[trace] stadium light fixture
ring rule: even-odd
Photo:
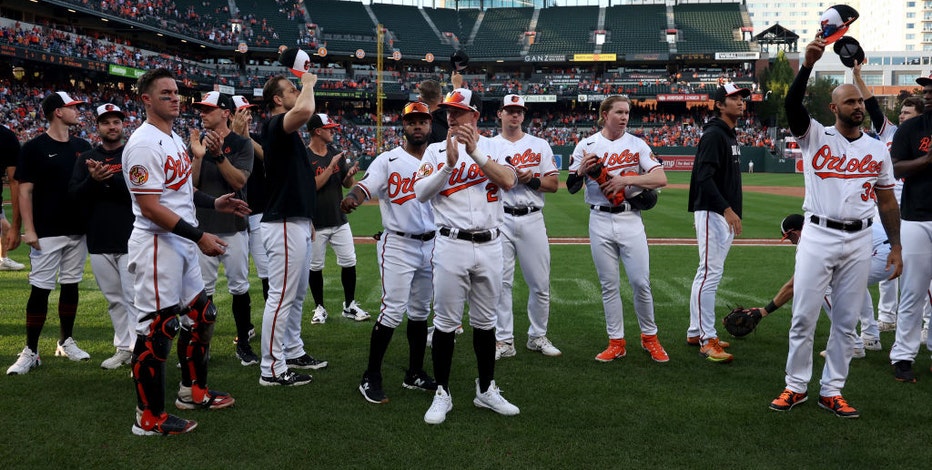
[[[109,22],[110,21],[106,18],[101,18],[101,21],[105,22]]]

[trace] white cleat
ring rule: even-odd
[[[452,402],[452,397],[444,390],[443,386],[438,386],[437,390],[434,395],[432,403],[430,407],[424,416],[424,421],[428,424],[439,424],[444,423],[447,413],[451,411],[453,407]]]
[[[7,375],[21,375],[25,374],[41,365],[41,360],[38,354],[27,347],[18,355],[17,361],[7,369]]]
[[[343,306],[342,316],[353,320],[359,322],[367,320],[370,318],[370,314],[365,311],[359,306],[355,300],[352,300],[348,306],[344,301]]]
[[[81,361],[90,359],[90,355],[86,352],[79,348],[73,338],[74,337],[69,337],[64,342],[58,344],[55,352],[55,356],[60,357],[66,357],[73,361]]]
[[[535,338],[530,338],[527,343],[527,347],[529,350],[541,352],[544,356],[554,357],[562,355],[562,352],[552,344],[546,336],[542,336]]]
[[[111,370],[117,369],[123,365],[129,365],[132,359],[132,352],[127,350],[117,349],[115,354],[101,363],[101,368]]]
[[[473,404],[477,407],[490,409],[501,415],[508,416],[518,415],[520,412],[519,408],[507,401],[502,395],[494,380],[492,380],[488,390],[484,393],[480,393],[479,382],[477,378],[476,383],[476,397]]]

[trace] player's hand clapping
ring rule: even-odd
[[[191,148],[192,154],[194,158],[203,158],[207,150],[204,144],[201,139],[200,131],[196,128],[190,128],[189,131],[189,147]]]
[[[85,161],[91,178],[99,182],[107,180],[117,173],[113,166],[104,164],[95,160],[89,159]]]

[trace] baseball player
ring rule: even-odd
[[[492,409],[502,415],[517,415],[520,410],[503,397],[494,380],[495,358],[495,321],[502,285],[502,246],[499,238],[503,217],[502,192],[509,190],[518,182],[515,170],[503,160],[497,161],[501,153],[490,139],[480,136],[476,126],[480,114],[481,96],[467,89],[457,88],[446,95],[441,107],[446,108],[449,131],[446,141],[432,144],[427,148],[414,183],[416,198],[422,202],[431,202],[438,228],[433,260],[434,307],[435,311],[432,353],[437,390],[424,419],[428,424],[441,424],[452,407],[449,385],[454,346],[455,331],[462,321],[464,303],[469,302],[469,320],[473,330],[473,344],[478,366],[474,406]]]
[[[898,381],[915,382],[912,366],[920,346],[923,309],[929,302],[929,287],[932,280],[932,240],[929,235],[932,228],[932,195],[929,191],[932,186],[932,144],[932,77],[921,77],[916,80],[923,89],[924,111],[921,116],[903,122],[894,137],[890,149],[896,177],[904,179],[901,216],[902,222],[904,269],[900,284],[901,294],[896,327],[896,339],[890,353],[890,359],[894,366],[895,377]]]
[[[15,363],[7,369],[7,374],[26,374],[41,363],[38,351],[38,341],[47,316],[49,294],[56,284],[56,277],[60,287],[58,310],[60,325],[60,337],[54,354],[78,361],[90,359],[89,354],[79,348],[72,337],[79,299],[78,283],[82,280],[87,251],[84,238],[84,224],[79,203],[68,195],[68,184],[78,155],[90,149],[90,144],[82,139],[70,135],[70,127],[80,124],[78,106],[84,102],[71,98],[66,92],[54,92],[44,97],[41,106],[48,123],[48,130],[24,144],[21,151],[15,177],[19,184],[19,201],[24,233],[21,241],[30,246],[31,271],[28,279],[32,287],[26,307],[26,346]]]
[[[880,140],[890,147],[894,135],[899,127],[891,123],[881,109],[879,104],[860,74],[861,64],[857,62],[852,69],[855,82],[865,99],[865,107]],[[896,315],[899,294],[898,279],[881,280],[878,286],[879,295],[878,308],[878,332],[891,331],[896,330]],[[907,120],[920,115],[924,107],[922,99],[918,97],[912,96],[905,99],[902,104],[898,119],[899,125]],[[901,203],[903,179],[897,177],[894,189],[894,193],[898,203]],[[929,305],[927,302],[924,315],[928,322]],[[879,222],[879,214],[875,219],[875,223]]]
[[[874,285],[882,280],[887,279],[893,274],[892,267],[887,265],[887,261],[890,251],[890,245],[881,223],[874,223],[872,227],[872,250],[868,285]],[[871,322],[876,329],[876,324],[873,320],[873,304],[868,290],[864,289],[864,302],[860,314],[860,320],[862,331],[862,336],[853,335],[854,346],[852,358],[862,358],[866,356],[865,349],[880,350],[881,346],[879,339],[872,343],[862,339],[866,330],[871,328]],[[788,240],[795,245],[798,245],[805,218],[800,214],[790,214],[781,221],[781,228],[783,239]],[[793,297],[794,287],[794,277],[791,277],[781,288],[773,299],[764,307],[758,309],[766,316],[784,305]],[[830,288],[824,295],[822,307],[829,316],[833,305]],[[821,354],[824,358],[827,353],[822,350]]]
[[[830,108],[836,117],[835,126],[825,127],[810,116],[803,104],[803,97],[812,68],[824,53],[825,39],[817,38],[807,46],[803,63],[788,93],[785,104],[791,131],[801,146],[806,191],[803,207],[807,224],[798,242],[794,275],[794,298],[784,390],[770,405],[772,410],[787,411],[807,399],[807,389],[812,373],[813,341],[820,308],[826,291],[831,287],[833,304],[829,316],[831,324],[820,388],[819,406],[843,418],[859,418],[859,411],[847,403],[841,393],[846,381],[854,344],[854,330],[862,307],[871,264],[871,230],[874,212],[877,207],[891,246],[885,267],[892,267],[892,277],[898,276],[902,269],[898,208],[893,192],[894,182],[890,159],[885,144],[860,131],[865,114],[863,98],[855,85],[845,84],[834,88]]]
[[[572,195],[585,184],[585,201],[590,207],[589,228],[591,251],[601,285],[603,306],[609,340],[609,346],[594,358],[601,362],[609,362],[627,355],[620,290],[619,261],[623,262],[626,273],[633,291],[633,302],[641,332],[641,345],[655,362],[669,362],[669,357],[658,340],[650,281],[648,244],[640,212],[626,201],[614,206],[606,196],[612,196],[630,186],[652,189],[664,187],[667,183],[663,167],[643,140],[626,132],[630,111],[630,101],[626,96],[612,95],[600,104],[598,124],[603,128],[597,133],[579,142],[573,151],[566,185]],[[601,185],[586,173],[596,164],[601,164],[611,177]]]
[[[349,165],[342,152],[332,146],[334,135],[339,126],[325,114],[315,114],[309,121],[307,126],[311,139],[308,149],[317,189],[314,223],[316,234],[312,244],[313,248],[309,277],[309,285],[316,305],[312,323],[319,324],[326,322],[328,314],[324,306],[323,271],[325,265],[327,244],[331,246],[336,255],[337,263],[341,268],[341,281],[344,292],[344,301],[342,307],[342,316],[357,321],[364,321],[370,318],[369,314],[360,307],[355,300],[356,280],[356,258],[352,232],[345,213],[339,208],[343,197],[342,188],[352,188],[355,182],[354,176],[358,171],[358,162]]]
[[[341,202],[343,211],[351,212],[364,201],[376,196],[379,201],[382,221],[384,229],[377,243],[377,254],[382,284],[382,306],[371,334],[368,364],[358,388],[365,399],[372,403],[386,403],[388,399],[382,387],[382,362],[394,332],[408,313],[407,336],[409,347],[409,365],[402,384],[405,388],[436,391],[438,385],[423,369],[427,338],[427,323],[432,295],[432,280],[431,259],[433,255],[436,230],[433,214],[429,203],[419,201],[415,198],[413,182],[427,146],[431,123],[429,108],[424,103],[414,102],[406,104],[402,114],[404,145],[381,154],[370,164],[364,177]]]
[[[128,271],[127,246],[135,219],[132,209],[132,200],[122,175],[124,142],[123,123],[126,116],[119,107],[110,102],[96,107],[97,129],[102,144],[78,156],[69,185],[69,191],[85,206],[86,236],[87,246],[95,279],[100,290],[108,302],[108,310],[114,330],[113,344],[116,349],[115,354],[101,363],[103,369],[116,369],[131,362],[133,348],[136,342],[137,313],[134,306],[133,278]]]
[[[205,131],[202,136],[195,128],[190,135],[190,152],[192,156],[192,176],[194,185],[201,191],[214,197],[233,192],[239,199],[246,200],[246,182],[253,169],[253,144],[249,139],[231,131],[228,124],[235,106],[231,96],[214,90],[204,95],[201,101],[194,103],[194,107],[199,111]],[[249,344],[249,332],[255,330],[251,320],[251,300],[249,292],[248,227],[247,219],[236,215],[218,213],[211,209],[197,209],[197,218],[202,229],[218,235],[227,245],[223,254],[216,256],[199,255],[199,262],[208,298],[213,300],[219,267],[222,262],[232,298],[232,311],[237,333],[235,353],[243,366],[258,364],[259,360]]]
[[[135,305],[138,314],[137,339],[133,355],[133,374],[138,403],[132,432],[137,435],[178,434],[193,430],[197,423],[168,414],[164,411],[165,379],[165,363],[175,335],[179,336],[177,350],[181,368],[181,381],[175,405],[180,409],[220,409],[232,406],[236,402],[229,394],[209,389],[207,385],[208,356],[216,315],[216,307],[206,294],[198,260],[197,249],[213,257],[223,254],[227,245],[223,240],[196,227],[195,207],[212,207],[219,211],[245,216],[249,212],[245,201],[233,198],[232,193],[216,198],[194,189],[191,177],[191,162],[184,142],[171,128],[179,114],[180,98],[176,81],[169,70],[155,69],[144,73],[137,81],[137,89],[148,118],[131,136],[124,150],[123,174],[132,197],[135,222],[128,246],[128,271],[134,275]]]
[[[4,125],[0,125],[0,165],[0,170],[6,175],[10,191],[12,224],[4,217],[0,218],[0,271],[20,271],[26,266],[12,259],[7,256],[8,252],[17,248],[20,243],[20,233],[22,223],[18,203],[19,193],[19,185],[14,177],[21,146],[15,133]],[[2,211],[2,204],[0,204],[0,211]]]
[[[311,383],[311,375],[293,372],[289,369],[321,369],[329,364],[305,353],[301,332],[302,309],[307,290],[313,230],[312,220],[316,196],[314,177],[306,147],[298,131],[310,120],[315,108],[314,86],[318,78],[296,59],[296,65],[304,69],[300,73],[301,91],[288,79],[281,75],[272,76],[263,87],[263,98],[269,106],[270,119],[263,125],[263,148],[266,177],[269,193],[260,228],[268,257],[269,295],[264,309],[261,340],[260,386],[297,386]]]
[[[268,271],[268,258],[263,245],[260,224],[264,209],[267,203],[268,195],[265,179],[264,156],[261,144],[261,138],[258,134],[250,132],[253,119],[253,109],[257,105],[251,104],[242,95],[234,95],[233,100],[235,107],[235,112],[232,120],[231,129],[236,133],[250,139],[254,152],[253,169],[247,180],[246,187],[246,196],[252,212],[249,216],[248,223],[249,254],[253,259],[259,280],[262,284],[263,299],[267,301],[269,288]],[[249,337],[251,341],[254,330],[250,330]]]
[[[738,87],[732,83],[727,83],[716,90],[713,106],[717,115],[705,125],[698,145],[690,180],[688,211],[693,212],[699,255],[699,265],[692,285],[690,297],[690,323],[687,333],[688,345],[700,346],[700,354],[710,361],[718,363],[730,363],[734,356],[723,349],[729,344],[719,340],[715,326],[716,322],[715,307],[717,289],[722,277],[725,260],[735,237],[742,233],[742,195],[740,160],[740,149],[735,131],[736,122],[745,112],[745,100],[750,94],[750,90]]]
[[[503,287],[496,324],[496,359],[515,356],[512,296],[516,256],[520,262],[523,275],[529,287],[529,293],[527,310],[530,321],[527,348],[533,351],[539,351],[548,356],[559,356],[562,352],[554,346],[546,336],[550,310],[550,259],[549,242],[542,212],[545,192],[556,192],[558,185],[558,172],[550,145],[544,140],[525,133],[521,128],[527,109],[525,100],[517,95],[510,94],[504,97],[498,116],[502,124],[502,133],[493,138],[495,145],[515,169],[518,175],[518,182],[512,190],[503,192],[504,220],[502,227],[503,263]]]

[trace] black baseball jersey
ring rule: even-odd
[[[268,193],[265,178],[266,179],[264,161],[255,154],[253,162],[253,167],[246,184],[246,189],[247,203],[252,211],[252,215],[260,214],[264,211],[268,200]],[[256,134],[252,134],[251,138],[257,142],[262,142],[261,138]]]
[[[6,168],[17,166],[21,146],[15,133],[5,126],[0,125],[0,173],[5,174]]]
[[[122,173],[122,162],[123,147],[109,151],[99,146],[89,151],[83,153],[77,158],[69,185],[69,192],[80,202],[85,222],[88,253],[96,254],[126,254],[128,241],[132,231],[135,218],[132,209],[132,200]],[[87,160],[93,160],[110,166],[115,172],[113,176],[103,181],[96,181],[91,177],[86,164]]]
[[[339,171],[331,175],[324,185],[317,189],[317,195],[314,219],[314,227],[319,228],[336,227],[348,223],[346,215],[340,208],[340,204],[343,198],[342,181],[347,175],[349,169],[345,159],[341,159],[339,165]],[[328,146],[327,154],[323,156],[318,155],[309,149],[307,149],[314,175],[318,175],[326,170],[334,156],[340,153],[340,151]]]
[[[290,217],[297,217],[313,219],[316,199],[316,186],[308,152],[298,132],[287,134],[283,128],[284,113],[272,116],[263,128],[263,148],[268,196],[268,201],[261,220],[265,222],[280,221]]]
[[[932,112],[926,112],[920,116],[903,122],[894,135],[890,150],[892,162],[917,159],[927,154],[932,148]],[[919,221],[932,221],[932,167],[927,167],[905,178],[901,200],[901,216],[902,220]]]
[[[197,208],[197,217],[200,228],[210,233],[219,234],[228,234],[247,230],[248,224],[245,217],[219,212],[213,209]],[[239,199],[246,200],[248,189],[244,186],[240,191],[235,191],[223,177],[217,164],[205,157],[201,162],[199,178],[198,190],[215,197],[234,192]],[[250,140],[236,133],[230,132],[224,139],[221,149],[222,154],[233,166],[250,174],[253,169],[254,149]]]
[[[703,133],[698,146],[691,175],[688,200],[688,211],[706,210],[721,214],[730,206],[739,218],[742,216],[742,194],[740,160],[740,150],[735,131],[719,118],[713,118],[703,129]]]
[[[67,235],[78,235],[86,233],[80,203],[69,195],[68,186],[77,159],[80,154],[91,149],[91,145],[85,140],[71,136],[67,142],[56,141],[46,132],[23,144],[15,177],[20,183],[33,183],[33,208],[32,212],[34,227],[39,238]]]

